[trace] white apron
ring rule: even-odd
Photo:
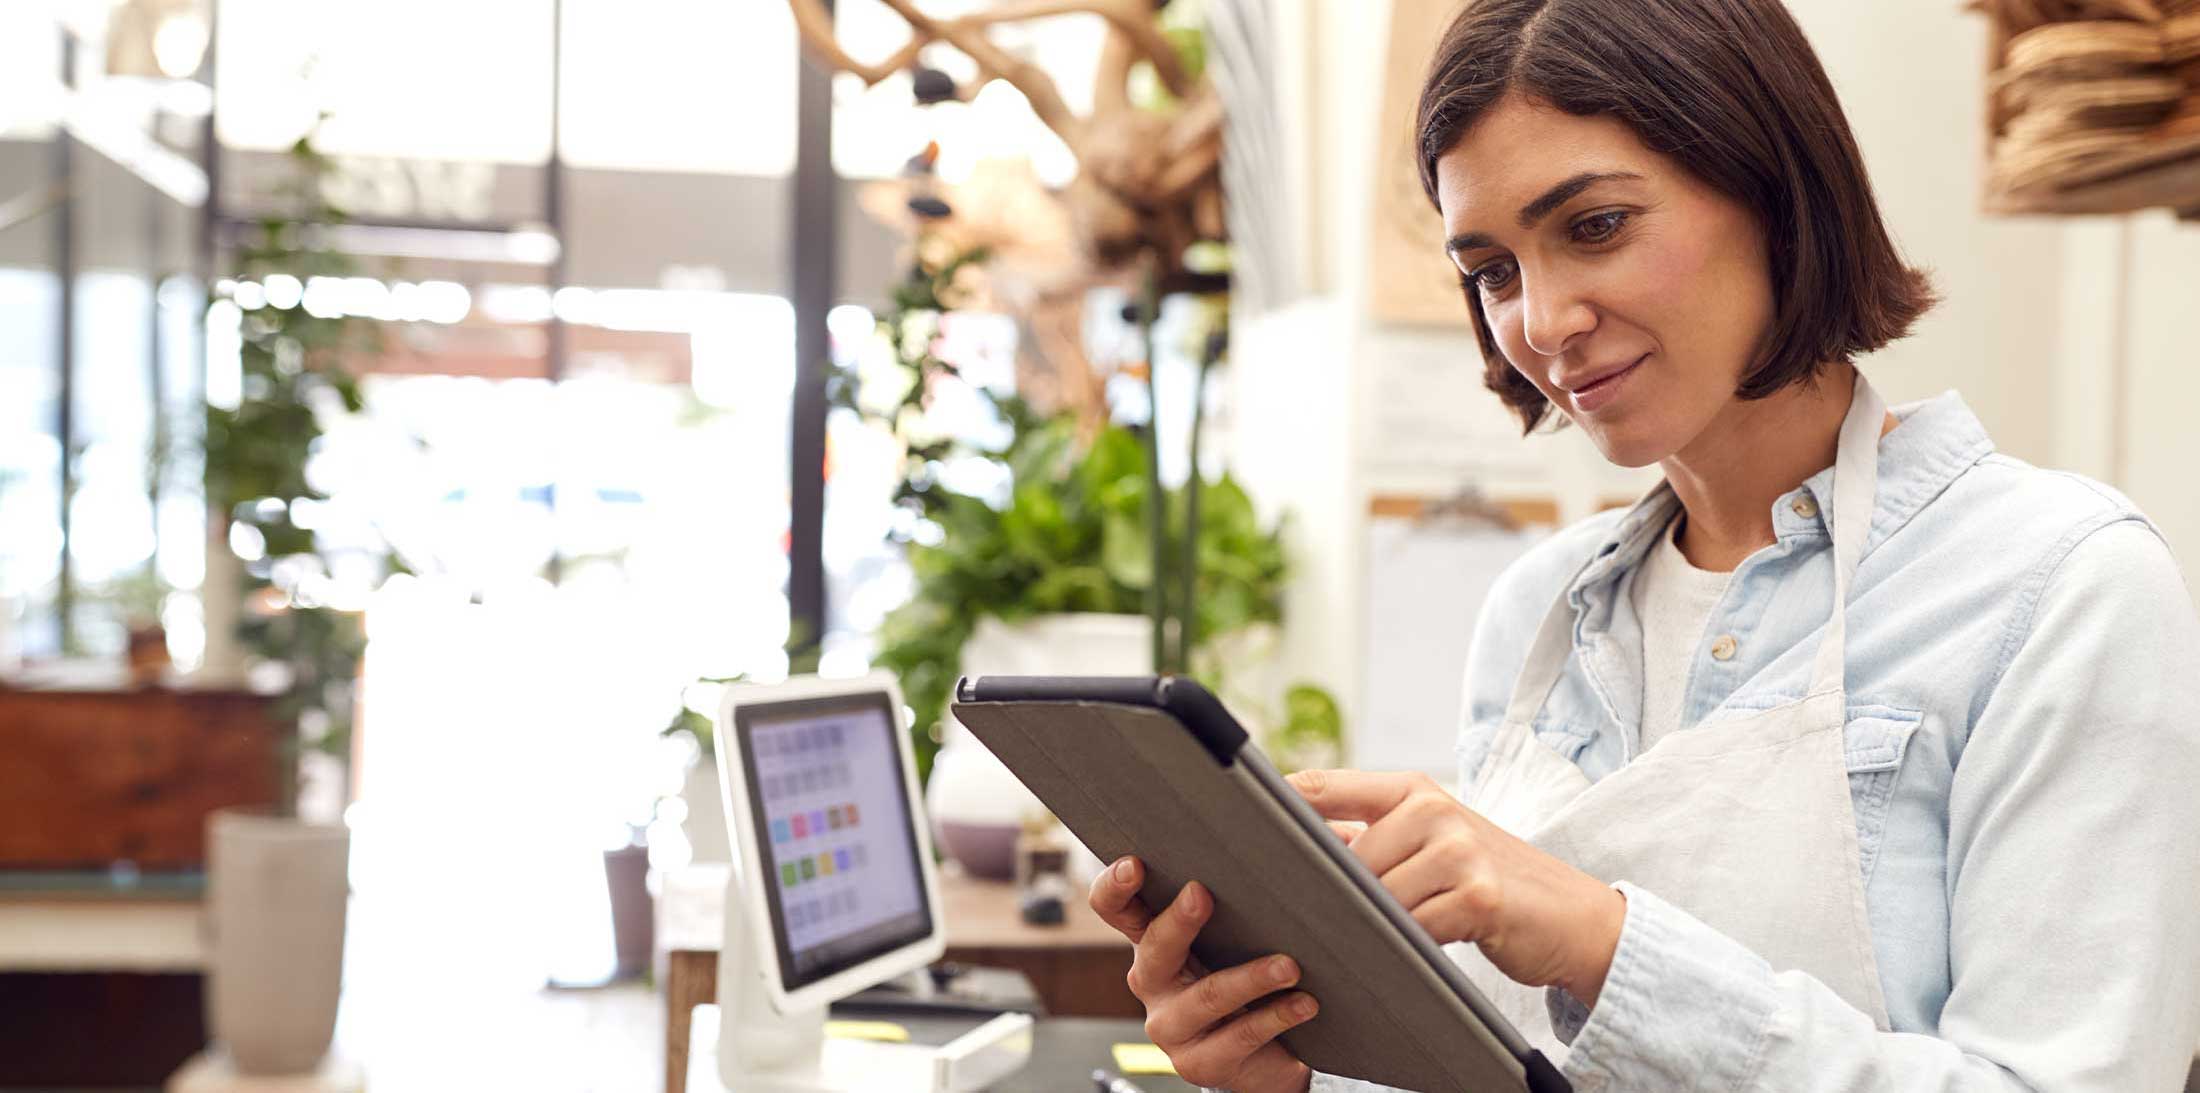
[[[1886,1030],[1888,1022],[1865,911],[1856,828],[1844,755],[1844,608],[1870,524],[1885,405],[1860,374],[1840,433],[1830,516],[1834,551],[1834,598],[1806,697],[1786,705],[1675,732],[1593,785],[1577,766],[1538,740],[1530,725],[1557,681],[1572,646],[1573,612],[1563,591],[1542,621],[1485,764],[1466,796],[1466,804],[1518,836],[1607,883],[1625,880],[1657,894],[1764,957],[1776,969],[1810,973]],[[1533,1044],[1559,1063],[1567,1052],[1551,1028],[1543,988],[1526,988],[1505,978],[1471,945],[1452,945],[1453,958]]]

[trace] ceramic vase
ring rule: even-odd
[[[209,816],[207,915],[207,1016],[212,1037],[225,1049],[238,1072],[251,1075],[312,1073],[330,1049],[339,998],[347,911],[349,830],[340,824],[317,824],[227,809]]]

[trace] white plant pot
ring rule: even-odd
[[[686,816],[680,825],[691,850],[691,861],[695,863],[731,862],[730,836],[715,762],[706,754],[687,769],[680,797],[686,807]]]
[[[209,817],[207,914],[208,950],[207,986],[209,1031],[244,1075],[312,1073],[329,1051],[340,993],[347,906],[349,829],[335,824],[313,824],[238,811],[218,811]]]
[[[1012,877],[1014,840],[1027,820],[1046,817],[1047,810],[982,743],[948,715],[943,715],[944,744],[934,761],[926,795],[937,843],[972,875],[1006,880]],[[1151,623],[1144,615],[1062,614],[1009,624],[992,617],[981,619],[963,650],[962,675],[1136,675],[1152,673]]]

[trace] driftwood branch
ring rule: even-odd
[[[1152,3],[1139,0],[1008,0],[996,6],[959,18],[954,22],[976,26],[1005,22],[1016,22],[1068,14],[1096,14],[1106,19],[1112,30],[1130,47],[1134,58],[1151,63],[1159,80],[1172,96],[1182,98],[1193,86],[1173,46],[1152,21]]]
[[[950,19],[928,14],[918,0],[880,0],[910,26],[910,39],[883,62],[869,63],[850,56],[836,41],[832,17],[817,0],[788,0],[803,40],[819,65],[856,74],[870,86],[916,63],[923,50],[935,45],[957,49],[976,66],[981,81],[999,78],[1018,88],[1039,120],[1064,141],[1078,162],[1079,174],[1058,197],[1068,209],[1080,247],[1097,269],[1118,269],[1141,254],[1151,254],[1167,269],[1175,269],[1190,241],[1221,236],[1219,176],[1223,117],[1221,102],[1210,85],[1190,79],[1169,40],[1153,20],[1151,0],[1008,0]],[[1099,15],[1107,28],[1089,116],[1073,113],[1049,73],[994,41],[988,29],[1006,23],[1074,14]],[[1142,61],[1177,102],[1166,111],[1140,109],[1130,101],[1131,75]]]
[[[789,5],[795,20],[799,36],[828,68],[855,73],[869,87],[913,63],[921,49],[930,42],[930,38],[920,32],[888,59],[876,64],[865,63],[850,56],[839,47],[832,16],[814,0],[790,0]]]

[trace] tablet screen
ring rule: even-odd
[[[746,763],[755,832],[765,845],[755,859],[768,863],[770,909],[784,988],[791,991],[924,938],[933,931],[918,861],[914,825],[919,819],[904,790],[899,733],[885,693],[873,693],[737,708],[735,721]]]

